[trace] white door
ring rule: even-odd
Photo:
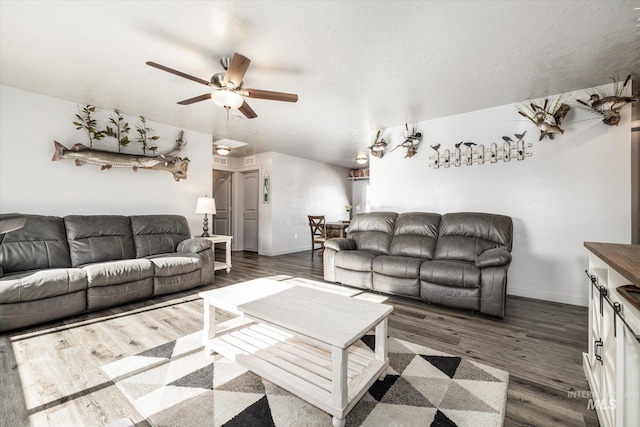
[[[244,250],[254,252],[258,252],[259,212],[259,176],[258,171],[243,172],[242,179],[243,215],[243,234]]]
[[[213,170],[213,194],[216,204],[216,213],[213,231],[214,231],[214,234],[223,235],[231,235],[231,187],[231,179],[232,173],[227,171]]]

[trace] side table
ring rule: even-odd
[[[226,269],[226,272],[229,273],[232,266],[231,259],[231,244],[232,236],[222,235],[213,235],[208,237],[196,236],[192,236],[195,238],[201,238],[209,240],[213,242],[214,244],[219,243],[225,243],[225,262],[215,261],[214,267],[214,271]]]

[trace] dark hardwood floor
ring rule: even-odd
[[[208,287],[201,288],[88,314],[48,324],[0,334],[0,426],[101,426],[123,417],[131,418],[139,427],[148,425],[109,379],[102,373],[100,366],[202,329],[202,303],[196,294]],[[506,318],[496,319],[470,312],[431,305],[399,297],[390,297],[386,302],[395,306],[388,323],[390,335],[409,340],[442,351],[471,359],[508,371],[510,375],[505,426],[598,426],[595,411],[587,409],[587,399],[570,397],[568,392],[588,390],[582,366],[582,352],[587,349],[587,308],[508,296]],[[321,256],[305,252],[275,257],[264,257],[251,253],[233,252],[231,273],[217,272],[213,288],[261,277],[283,275],[319,280],[323,277]]]

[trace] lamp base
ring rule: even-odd
[[[207,214],[204,215],[203,226],[203,235],[202,233],[201,237],[211,237],[208,232],[209,229],[208,224],[208,219]]]

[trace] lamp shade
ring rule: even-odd
[[[196,212],[194,213],[201,214],[209,214],[216,215],[216,209],[215,200],[212,198],[204,197],[200,197],[197,201]]]

